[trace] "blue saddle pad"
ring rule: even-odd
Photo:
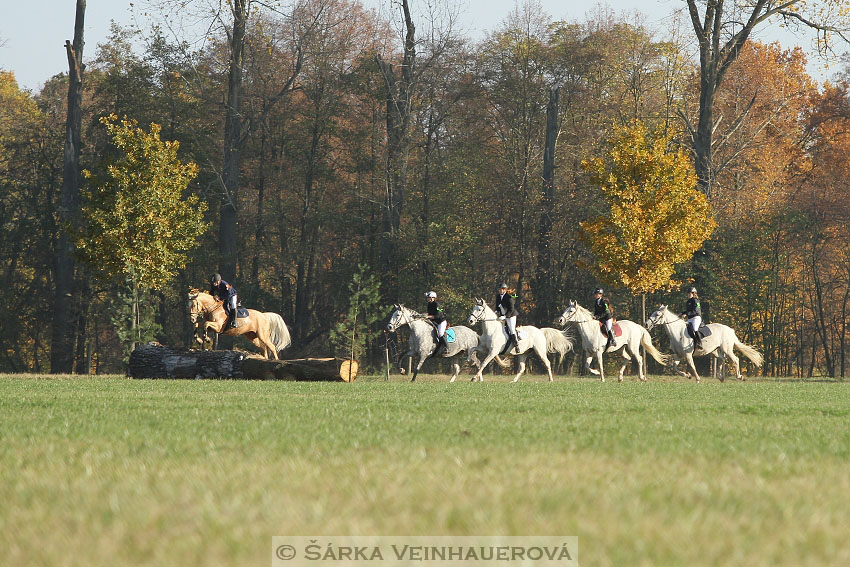
[[[445,338],[447,343],[451,343],[455,342],[456,338],[455,331],[450,328],[446,330],[445,334]]]
[[[246,308],[238,307],[237,310],[237,317],[240,318],[246,318],[249,316],[249,312]]]

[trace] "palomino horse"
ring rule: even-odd
[[[638,373],[640,381],[646,381],[643,369],[643,359],[638,348],[642,345],[654,359],[665,366],[668,364],[668,357],[656,349],[647,330],[635,323],[627,320],[619,320],[617,323],[622,331],[622,335],[615,338],[613,345],[606,351],[605,346],[608,338],[601,332],[599,321],[594,318],[590,311],[571,300],[568,307],[558,320],[558,324],[563,326],[571,321],[577,323],[583,349],[588,355],[585,362],[585,367],[592,373],[600,375],[601,381],[605,381],[604,375],[603,352],[613,352],[623,349],[621,353],[624,360],[618,374],[618,381],[623,381],[623,372],[633,357],[638,364]],[[595,355],[597,360],[599,371],[590,368],[590,364]]]
[[[687,333],[686,328],[687,323],[668,309],[666,305],[661,305],[655,312],[651,314],[646,323],[647,330],[657,326],[663,326],[670,340],[671,347],[674,352],[674,368],[683,376],[693,376],[698,383],[700,379],[694,364],[693,357],[698,356],[711,355],[722,360],[719,380],[724,381],[725,365],[725,358],[729,358],[735,364],[736,377],[741,380],[745,380],[740,371],[739,359],[732,350],[736,348],[748,359],[760,367],[763,361],[763,357],[756,349],[739,341],[734,330],[728,326],[716,323],[707,324],[712,333],[702,339],[702,348],[694,352],[694,346],[693,341]],[[690,374],[679,370],[676,364],[680,360],[686,360]]]
[[[262,351],[264,356],[268,358],[278,359],[278,352],[288,347],[291,343],[289,332],[281,316],[273,312],[264,313],[248,308],[249,317],[238,320],[238,327],[225,330],[222,334],[230,336],[238,336],[243,335]],[[222,302],[217,300],[208,293],[195,289],[190,289],[188,296],[189,302],[190,318],[197,328],[196,332],[200,333],[205,337],[209,328],[220,334],[221,329],[227,319]],[[203,337],[198,340],[203,343]]]
[[[483,299],[478,299],[467,321],[470,326],[481,321],[482,331],[477,349],[478,353],[484,353],[485,357],[479,367],[478,371],[472,380],[483,381],[482,375],[483,371],[489,362],[494,359],[504,366],[498,356],[507,344],[507,338],[502,321],[498,319],[496,314],[486,303]],[[527,351],[532,349],[545,366],[550,381],[554,380],[551,367],[547,354],[547,344],[546,337],[539,328],[531,326],[522,326],[518,329],[518,335],[522,335],[518,342],[519,352],[518,356],[519,370],[512,382],[516,382],[526,369],[525,361],[528,356]],[[513,348],[506,354],[513,354]]]
[[[403,371],[400,362],[405,356],[411,356],[418,359],[411,381],[415,381],[419,371],[425,362],[437,348],[434,339],[434,325],[428,321],[425,315],[419,313],[402,305],[394,305],[394,310],[386,327],[387,332],[394,332],[403,325],[408,325],[410,329],[409,349],[399,357],[399,368]],[[474,354],[479,342],[479,337],[473,330],[463,326],[452,326],[455,336],[454,342],[448,343],[448,350],[440,357],[452,359],[453,374],[449,382],[454,382],[460,372],[460,366],[454,358],[465,351],[469,360],[477,365],[478,361]]]

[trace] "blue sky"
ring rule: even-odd
[[[7,0],[4,4],[0,26],[0,68],[14,71],[20,86],[36,90],[51,76],[67,70],[64,41],[73,37],[75,0],[33,0],[22,2]],[[134,20],[129,0],[87,0],[85,32],[86,44],[84,54],[87,59],[95,54],[96,45],[108,36],[110,19],[127,26]],[[460,0],[466,5],[461,15],[461,26],[470,30],[471,37],[479,37],[498,26],[514,8],[515,0]],[[662,29],[670,25],[672,12],[684,8],[683,0],[643,0],[636,9],[645,16],[647,25],[652,29]],[[595,6],[595,2],[559,0],[540,0],[543,9],[555,19],[580,19]],[[789,34],[779,35],[775,28],[771,28],[768,35],[760,34],[763,39],[778,39],[785,48],[799,43],[807,48],[809,39],[795,38]],[[598,3],[609,7],[616,12],[631,14],[636,11],[634,0],[606,0]],[[390,4],[390,0],[363,0],[364,4],[371,7]],[[809,70],[815,77],[821,73],[815,62],[810,62]],[[137,0],[137,13],[138,5],[145,0]]]

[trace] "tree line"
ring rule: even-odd
[[[620,318],[641,320],[641,295],[610,273],[614,256],[589,229],[612,208],[600,181],[600,160],[610,159],[619,129],[637,123],[674,153],[692,156],[698,186],[710,207],[682,205],[665,213],[684,222],[679,242],[700,241],[661,289],[641,290],[649,304],[684,304],[679,284],[698,287],[710,321],[725,322],[764,353],[767,375],[845,376],[850,300],[848,83],[846,71],[821,87],[807,73],[804,51],[759,42],[718,8],[723,2],[694,3],[680,24],[655,33],[640,20],[599,9],[579,21],[553,20],[532,0],[517,5],[499,27],[475,42],[458,31],[450,2],[428,11],[406,0],[385,16],[352,0],[303,0],[283,11],[237,0],[212,13],[201,3],[180,3],[209,21],[201,42],[169,18],[147,30],[113,26],[110,37],[83,60],[82,41],[68,42],[69,72],[49,79],[37,93],[20,89],[12,72],[0,70],[0,270],[7,301],[0,308],[3,371],[110,372],[123,370],[129,343],[154,339],[169,345],[187,344],[192,334],[185,302],[189,286],[203,287],[216,270],[239,289],[242,304],[283,315],[299,353],[349,354],[353,329],[362,364],[383,362],[381,326],[394,302],[424,309],[423,292],[436,289],[451,321],[460,325],[470,312],[472,297],[490,297],[502,279],[518,292],[522,323],[550,326],[570,298],[588,305],[592,289],[603,282]],[[91,186],[122,154],[103,117],[125,119],[179,146],[177,157],[198,167],[181,192],[204,231],[199,238],[186,231],[182,261],[153,285],[114,270],[105,278],[96,256],[74,242],[73,235],[93,235],[82,212],[102,193]],[[749,23],[769,14],[771,2],[755,2]],[[71,95],[78,90],[79,126],[75,129]],[[164,0],[154,7],[166,15],[178,5]],[[688,51],[691,38],[697,38],[699,58]],[[78,194],[67,185],[76,174]]]

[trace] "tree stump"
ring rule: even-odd
[[[359,366],[357,362],[349,359],[329,358],[307,358],[287,360],[269,360],[250,356],[242,364],[243,375],[248,378],[305,381],[342,381],[347,382],[354,381],[358,375]]]

